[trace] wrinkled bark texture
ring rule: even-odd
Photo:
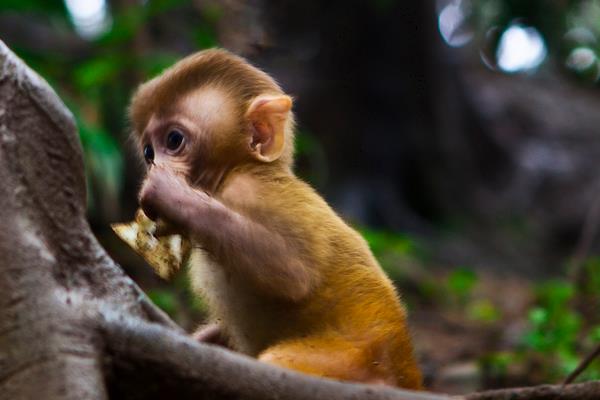
[[[442,399],[446,396],[324,380],[269,366],[220,348],[196,343],[152,304],[129,277],[108,257],[91,232],[85,217],[85,186],[82,153],[72,116],[48,85],[0,42],[0,220],[4,223],[0,233],[0,399],[162,399],[167,398],[192,399]],[[471,399],[495,398],[476,393]],[[598,393],[595,387],[583,393]],[[589,396],[559,398],[593,398]]]

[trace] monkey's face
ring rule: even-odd
[[[293,116],[291,112],[292,99],[285,95],[273,79],[241,58],[223,50],[213,49],[190,55],[166,70],[160,75],[141,85],[133,96],[129,112],[136,141],[140,143],[139,152],[143,153],[149,167],[159,165],[170,172],[185,176],[189,185],[200,187],[208,192],[218,189],[229,171],[244,163],[255,165],[269,164],[271,168],[290,170],[293,159]]]
[[[171,104],[164,105],[150,114],[149,120],[141,135],[141,150],[148,166],[159,165],[179,175],[183,175],[191,186],[198,187],[208,192],[216,192],[229,171],[243,163],[270,164],[279,159],[286,146],[286,126],[290,120],[291,98],[282,94],[268,94],[257,96],[246,104],[240,104],[239,100],[225,89],[206,85],[179,97]]]
[[[189,184],[200,187],[209,191],[213,190],[228,168],[234,167],[243,152],[244,143],[239,114],[230,100],[222,91],[212,88],[202,88],[182,97],[179,101],[152,114],[148,124],[142,135],[141,150],[149,169],[154,165],[161,165],[186,178]]]

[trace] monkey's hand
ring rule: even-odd
[[[209,202],[210,198],[206,193],[192,188],[181,175],[177,175],[169,169],[159,165],[155,165],[150,168],[139,195],[139,203],[145,214],[152,220],[161,220],[180,234],[187,234],[191,208],[197,208]]]
[[[229,338],[223,331],[221,327],[217,323],[213,323],[201,327],[192,334],[192,338],[199,342],[204,343],[208,343],[216,345],[230,349],[232,349],[229,342]]]
[[[172,225],[179,234],[190,239],[209,253],[225,268],[229,269],[235,275],[243,275],[263,293],[293,301],[299,301],[310,293],[314,280],[314,276],[298,249],[284,236],[232,209],[203,191],[194,189],[181,177],[164,168],[153,166],[150,170],[140,193],[140,205],[150,219],[161,219]]]

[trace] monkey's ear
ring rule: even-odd
[[[290,97],[285,95],[266,95],[255,98],[250,105],[246,114],[251,126],[250,148],[253,155],[258,159],[265,162],[271,162],[279,158],[284,150],[285,140],[285,128],[290,112],[292,105],[292,101]]]

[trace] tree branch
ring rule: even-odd
[[[167,397],[182,399],[230,399],[292,400],[309,399],[316,400],[347,399],[386,400],[448,400],[448,396],[394,389],[389,387],[337,382],[332,380],[320,379],[265,364],[216,346],[200,344],[187,337],[160,326],[134,319],[122,320],[107,317],[101,324],[101,332],[105,339],[108,361],[107,370],[110,374],[107,381],[110,398],[147,399],[162,399]]]
[[[563,385],[567,385],[573,382],[589,365],[596,357],[600,356],[600,344],[598,344],[594,350],[583,359],[573,372],[569,374],[563,383]]]
[[[465,400],[596,400],[600,398],[600,381],[591,382],[569,385],[543,385],[530,387],[493,390],[470,394],[464,397]]]

